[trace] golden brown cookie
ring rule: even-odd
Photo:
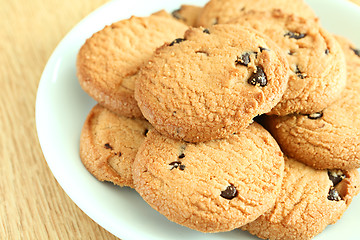
[[[204,7],[199,16],[197,22],[197,26],[209,27],[212,25],[217,24],[226,23],[232,19],[240,16],[247,11],[252,10],[264,11],[268,11],[274,9],[281,9],[284,13],[294,14],[310,19],[316,18],[315,14],[311,8],[302,0],[270,0],[272,1],[266,0],[210,0]]]
[[[192,28],[186,31],[184,38],[180,38],[156,50],[152,58],[142,67],[135,89],[135,97],[144,116],[161,133],[174,138],[192,142],[198,142],[222,138],[247,127],[255,116],[268,112],[278,103],[287,85],[288,64],[285,57],[271,40],[256,32],[236,25],[225,24],[223,25],[216,25],[208,29],[198,28]]]
[[[286,54],[290,67],[288,87],[279,103],[271,110],[269,114],[284,116],[293,113],[309,114],[315,112],[321,111],[327,107],[339,97],[341,92],[345,88],[346,80],[346,64],[344,55],[340,46],[332,35],[323,29],[319,24],[318,20],[312,19],[307,19],[283,13],[280,9],[270,11],[250,11],[235,19],[229,22],[253,28],[265,34],[280,46],[281,50]]]
[[[202,10],[202,7],[192,5],[188,5],[184,4],[178,9],[173,11],[172,14],[173,17],[184,23],[189,26],[195,26],[196,24],[197,19],[199,15]]]
[[[283,172],[284,162],[283,156],[276,142],[268,132],[255,122],[245,130],[226,139],[194,144],[179,141],[165,137],[154,130],[150,130],[137,155],[133,167],[133,176],[135,188],[147,203],[170,220],[193,229],[204,232],[211,232],[228,231],[252,221],[272,207],[281,185]]]
[[[268,118],[266,123],[270,131],[278,142],[284,152],[289,156],[317,169],[351,169],[360,167],[360,66],[352,65],[348,66],[348,74],[347,85],[340,98],[327,108],[321,112],[305,115],[292,115],[280,117],[273,116]]]
[[[96,177],[99,181],[108,181],[120,186],[127,186],[134,187],[132,177],[132,165],[139,147],[143,141],[148,130],[152,128],[147,121],[139,119],[132,119],[115,114],[97,104],[89,113],[83,127],[80,140],[80,156],[83,163],[90,173]]]
[[[340,219],[342,215],[350,204],[354,196],[358,194],[360,190],[360,178],[359,173],[356,169],[345,171],[338,170],[334,171],[320,170],[316,170],[290,158],[285,157],[285,172],[281,190],[278,196],[274,207],[266,213],[254,221],[240,228],[248,231],[252,234],[264,239],[281,240],[309,240],[324,230],[327,225],[333,224]]]
[[[334,35],[335,38],[341,46],[345,55],[346,59],[348,65],[356,64],[356,65],[360,66],[360,48],[358,48],[348,39],[342,36],[336,35]]]
[[[142,118],[141,113],[134,98],[134,82],[140,66],[143,62],[148,60],[156,48],[168,41],[172,41],[176,37],[182,36],[187,28],[187,26],[174,19],[155,16],[147,17],[134,17],[114,23],[108,26],[96,33],[86,41],[79,51],[77,61],[77,75],[81,86],[87,93],[102,105],[114,112],[129,117]]]

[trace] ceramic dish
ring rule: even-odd
[[[233,239],[239,240],[246,239],[259,239],[239,230],[224,233],[204,234],[181,226],[171,222],[147,205],[135,191],[129,188],[122,188],[97,181],[83,166],[79,157],[79,139],[82,126],[89,111],[95,103],[81,88],[76,77],[76,57],[79,49],[86,39],[106,25],[124,18],[128,18],[132,15],[145,16],[161,9],[172,11],[184,3],[202,6],[208,1],[202,0],[189,1],[141,0],[123,1],[119,0],[110,2],[92,13],[71,30],[55,49],[45,68],[39,84],[36,103],[36,122],[39,140],[46,160],[56,179],[71,199],[91,218],[111,233],[124,240],[137,239],[220,239],[224,240]],[[308,2],[319,16],[324,27],[331,32],[346,36],[360,47],[360,33],[357,25],[360,21],[360,7],[344,0],[309,0]],[[360,233],[360,195],[353,202],[340,221],[332,226],[328,226],[316,239],[335,239],[359,239]]]

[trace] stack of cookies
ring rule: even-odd
[[[171,14],[161,10],[147,17],[134,17],[114,23],[91,36],[80,49],[77,61],[77,75],[82,88],[99,103],[89,113],[82,130],[80,142],[80,156],[85,168],[99,180],[134,188],[149,205],[174,222],[202,232],[224,232],[239,228],[264,239],[310,239],[340,218],[360,189],[360,120],[360,52],[348,39],[333,35],[324,30],[314,12],[301,0],[292,1],[280,0],[211,0],[203,7],[185,5]]]

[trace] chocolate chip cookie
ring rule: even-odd
[[[167,41],[171,41],[175,38],[182,36],[187,28],[186,25],[172,18],[161,17],[157,16],[150,16],[148,17],[134,17],[111,24],[93,35],[86,41],[79,51],[77,61],[77,74],[80,84],[85,91],[99,103],[114,112],[129,117],[141,118],[142,115],[134,98],[134,82],[140,66],[143,62],[148,60],[155,49],[163,44]]]
[[[358,194],[360,190],[360,179],[359,172],[355,169],[347,171],[337,170],[316,170],[301,163],[293,159],[285,157],[285,172],[281,190],[278,196],[274,207],[266,213],[254,221],[240,228],[248,231],[252,234],[264,239],[283,240],[294,240],[311,239],[324,230],[327,225],[335,223],[342,215],[350,204],[354,196]]]
[[[120,186],[125,186],[134,187],[132,177],[132,165],[139,147],[143,141],[147,133],[152,127],[147,121],[139,119],[132,119],[115,114],[97,104],[89,113],[82,129],[80,141],[80,157],[84,165],[91,174],[101,181],[108,181]]]
[[[304,115],[297,114],[280,117],[273,116],[268,118],[266,123],[269,129],[285,153],[289,156],[317,169],[351,169],[360,167],[360,69],[360,65],[350,64],[348,67],[348,74],[347,85],[345,89],[338,100],[322,111]]]
[[[200,13],[197,22],[197,26],[209,27],[212,25],[217,24],[226,23],[232,19],[240,16],[246,12],[252,10],[264,11],[268,11],[274,9],[281,9],[284,13],[295,14],[301,16],[305,18],[312,19],[316,18],[315,14],[311,8],[302,0],[294,0],[290,1],[286,0],[254,0],[250,1],[246,0],[210,0],[204,7]]]
[[[171,137],[191,142],[198,142],[222,138],[247,127],[255,116],[268,112],[278,103],[287,86],[288,76],[288,65],[284,55],[274,42],[255,31],[233,24],[219,24],[208,29],[198,28],[192,28],[188,30],[183,38],[178,38],[156,50],[152,58],[140,70],[139,77],[135,87],[135,97],[144,116],[158,131]]]
[[[338,41],[342,48],[346,58],[347,64],[350,65],[354,64],[360,66],[360,48],[359,48],[353,44],[350,40],[342,36],[336,35],[334,35],[335,39]]]
[[[339,97],[346,84],[346,64],[343,52],[340,46],[333,36],[321,27],[317,19],[307,19],[284,13],[280,10],[273,10],[271,11],[250,11],[235,19],[229,22],[253,28],[265,34],[280,46],[281,50],[286,54],[290,67],[288,87],[279,103],[273,108],[269,114],[284,116],[293,113],[309,114],[314,112],[318,112],[326,108]]]
[[[172,12],[172,16],[182,22],[189,26],[195,26],[196,24],[197,19],[199,15],[202,10],[202,7],[191,5],[187,5],[185,4],[180,6],[180,8],[175,10]]]
[[[212,141],[194,144],[168,138],[151,129],[137,154],[133,167],[133,176],[135,188],[147,203],[170,220],[193,229],[204,232],[213,232],[228,231],[252,221],[272,207],[281,185],[284,163],[283,155],[276,142],[268,132],[258,124],[254,123],[245,130],[226,139]]]

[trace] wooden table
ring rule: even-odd
[[[1,132],[0,137],[1,142],[0,149],[0,239],[108,239],[118,239],[98,225],[79,209],[65,193],[56,181],[47,165],[38,142],[35,124],[35,102],[38,83],[44,67],[53,50],[66,33],[78,22],[96,8],[108,1],[104,0],[83,0],[79,1],[69,0],[35,0],[31,1],[23,0],[0,0],[0,91],[0,128]]]
[[[56,181],[46,163],[38,142],[35,124],[35,101],[37,88],[42,71],[47,61],[57,44],[74,25],[93,10],[108,1],[105,0],[83,0],[79,1],[69,0],[32,0],[0,0],[0,87],[1,91],[0,98],[0,138],[1,142],[0,149],[0,239],[104,239],[111,240],[116,238],[94,222],[77,207],[65,193]],[[359,4],[360,0],[352,0]]]

